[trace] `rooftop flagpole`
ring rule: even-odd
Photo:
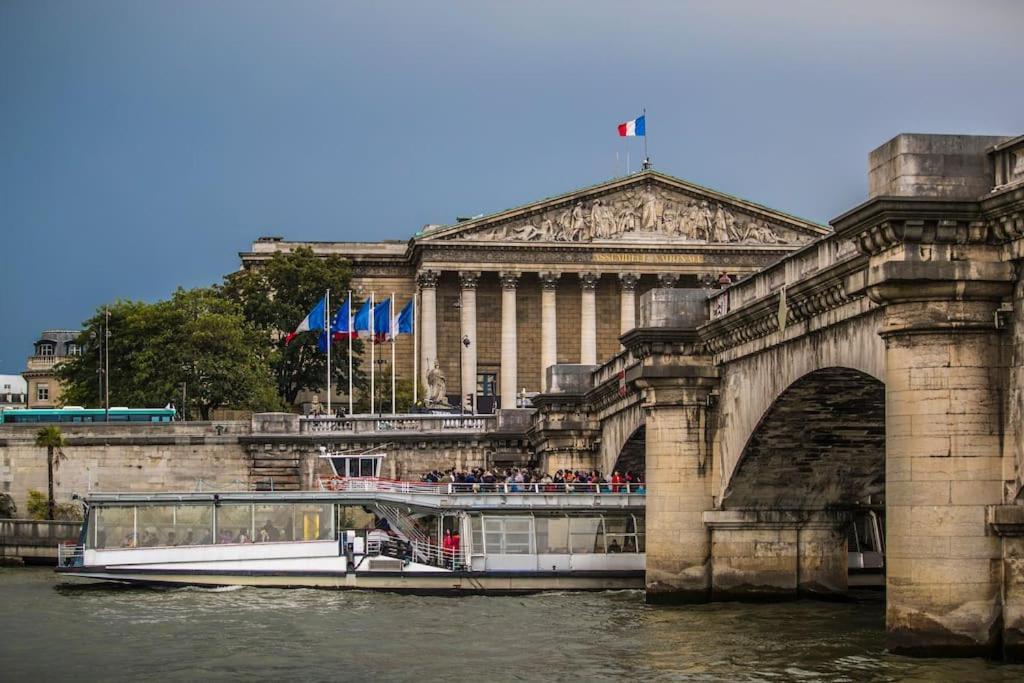
[[[371,290],[370,297],[371,304],[369,314],[369,319],[371,354],[371,376],[370,397],[369,414],[375,413],[375,310],[375,301],[374,292]]]
[[[348,340],[348,395],[349,407],[348,414],[352,416],[353,410],[353,370],[352,349],[353,323],[351,290],[348,290],[348,304],[347,324]]]
[[[642,109],[642,116],[644,120],[644,132],[643,136],[644,142],[644,153],[645,161],[644,168],[649,169],[651,165],[650,162],[650,158],[648,152],[648,144],[646,126],[646,110],[644,106]]]
[[[395,323],[396,318],[395,313],[395,295],[392,291],[391,298],[391,302],[389,308],[391,347],[391,415],[396,414],[396,386],[395,363],[396,350]]]
[[[331,353],[332,341],[331,337],[330,294],[330,290],[328,289],[325,296],[324,325],[324,331],[327,337],[327,415],[332,417],[331,404]]]
[[[413,405],[415,406],[418,402],[418,357],[419,351],[418,347],[417,324],[418,313],[417,308],[417,302],[418,292],[414,289],[412,297],[413,314],[412,329],[413,344],[414,384],[414,388]]]

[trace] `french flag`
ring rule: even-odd
[[[635,119],[618,125],[618,133],[620,137],[641,136],[645,136],[645,114]]]

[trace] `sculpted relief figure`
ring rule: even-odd
[[[773,244],[808,241],[803,235],[790,233],[772,225],[763,218],[735,213],[731,206],[697,196],[693,197],[661,187],[641,189],[633,188],[590,200],[574,200],[571,205],[564,205],[516,222],[455,235],[457,239],[568,242],[584,242],[617,238],[626,233],[658,233],[671,240],[700,241],[710,243],[752,243]]]
[[[610,206],[606,205],[601,199],[596,199],[592,206],[591,211],[590,221],[592,236],[595,239],[605,239],[613,236],[615,228],[615,219],[614,214]]]
[[[654,231],[657,229],[659,217],[659,208],[657,199],[652,191],[648,190],[641,195],[639,203],[640,229],[646,231]]]
[[[751,221],[748,225],[745,241],[751,241],[766,244],[778,244],[781,240],[774,230],[768,225],[762,221]]]

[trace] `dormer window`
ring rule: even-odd
[[[71,356],[77,356],[81,355],[81,347],[74,343],[69,342],[66,347],[66,355]]]
[[[55,356],[55,344],[48,342],[40,342],[37,347],[37,355],[46,357]]]

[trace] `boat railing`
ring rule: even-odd
[[[437,567],[458,571],[466,568],[467,564],[462,548],[452,549],[421,541],[412,541],[413,550],[420,558],[426,558],[427,563]]]
[[[81,566],[84,564],[84,546],[76,544],[58,544],[57,551],[58,568]]]
[[[366,477],[328,477],[319,479],[319,487],[320,491],[357,492],[412,493],[443,495],[460,494],[500,494],[504,495],[527,494],[555,494],[578,493],[618,495],[630,494],[641,495],[646,494],[646,485],[642,483],[537,482],[479,482],[473,483],[451,482],[415,482]]]

